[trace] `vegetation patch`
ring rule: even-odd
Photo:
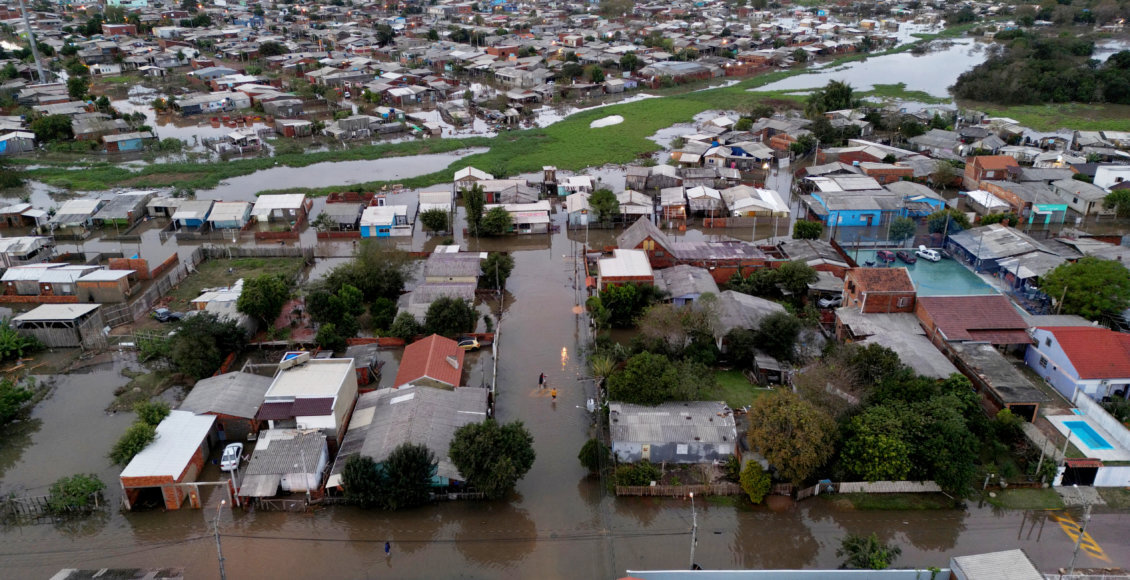
[[[110,412],[123,412],[131,410],[137,402],[147,401],[174,386],[191,384],[186,376],[172,370],[140,371],[126,368],[121,370],[121,374],[131,379],[127,384],[115,390],[115,398],[106,410]]]
[[[304,260],[298,256],[291,258],[252,258],[222,259],[209,259],[198,264],[196,272],[189,276],[176,288],[167,295],[171,298],[168,307],[174,310],[187,308],[190,301],[199,296],[203,289],[229,286],[241,278],[248,280],[265,275],[280,275],[289,280],[293,280],[304,267]]]
[[[999,508],[1023,510],[1045,510],[1060,509],[1065,506],[1061,496],[1051,488],[1041,488],[1039,489],[1004,489],[995,493],[995,498],[986,494],[985,498],[987,502]]]
[[[857,493],[847,494],[827,494],[818,496],[826,501],[830,501],[839,507],[860,510],[946,510],[959,507],[959,503],[943,494],[931,493],[889,493],[879,494]]]
[[[1098,487],[1097,489],[1100,496],[1106,503],[1109,508],[1119,509],[1123,510],[1130,509],[1130,488]]]
[[[738,370],[715,371],[716,388],[707,393],[703,393],[703,397],[707,399],[719,399],[725,401],[730,408],[740,408],[749,405],[758,398],[772,392],[772,389],[765,388],[752,384],[744,374]]]
[[[1130,131],[1130,105],[1094,103],[1060,103],[1056,104],[1003,106],[989,106],[984,109],[988,115],[1011,118],[1023,125],[1039,131],[1053,131],[1063,128],[1088,131],[1102,130],[1117,131]]]

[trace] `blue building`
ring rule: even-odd
[[[134,152],[143,150],[147,141],[154,141],[155,139],[152,133],[147,131],[142,131],[103,136],[102,139],[108,153],[109,152]]]
[[[386,205],[384,206],[373,206],[366,208],[362,214],[360,222],[361,238],[381,238],[405,235],[411,235],[411,226],[408,221],[407,205]]]
[[[242,229],[250,220],[252,204],[248,202],[236,201],[238,202],[215,202],[207,220],[211,224],[214,229]]]

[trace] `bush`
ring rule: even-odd
[[[47,501],[49,510],[53,513],[60,514],[80,510],[90,509],[97,501],[106,486],[95,474],[77,474],[72,476],[58,479],[50,487]]]
[[[322,349],[331,351],[343,350],[347,344],[346,339],[342,337],[334,323],[324,323],[319,329],[315,338],[316,344]]]
[[[771,478],[769,473],[761,468],[761,465],[755,461],[749,461],[746,467],[741,471],[740,482],[743,491],[747,493],[751,501],[755,504],[761,503],[769,492],[771,488]]]
[[[426,229],[435,232],[447,231],[449,228],[449,216],[448,212],[441,209],[430,209],[421,213],[419,217],[421,222]]]
[[[155,427],[170,414],[170,406],[164,402],[158,402],[140,401],[132,406],[139,422]]]
[[[651,482],[660,480],[662,474],[661,471],[647,460],[643,460],[635,464],[631,464],[621,465],[617,467],[615,475],[616,486],[649,486]]]
[[[801,220],[796,222],[794,226],[793,237],[796,239],[819,239],[823,232],[823,224],[819,222]]]
[[[405,340],[409,340],[423,332],[423,328],[412,314],[408,312],[400,312],[396,317],[389,330],[388,334],[393,337],[399,338]]]
[[[583,466],[587,468],[591,473],[599,473],[603,467],[608,464],[610,457],[610,452],[609,448],[596,438],[590,438],[583,446],[578,454],[578,458]]]
[[[6,378],[0,380],[0,425],[4,424],[13,419],[23,410],[26,405],[34,396],[33,391]]]
[[[492,418],[480,423],[470,423],[459,428],[451,441],[449,455],[453,463],[471,487],[492,499],[498,499],[507,494],[532,466],[536,456],[533,446],[533,437],[519,420],[501,426]]]
[[[130,426],[120,439],[116,442],[111,451],[109,457],[116,465],[125,466],[139,453],[147,447],[156,437],[156,431],[154,426],[141,422],[137,422]]]

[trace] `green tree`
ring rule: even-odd
[[[169,341],[169,357],[173,365],[178,370],[196,379],[204,378],[211,375],[219,368],[227,354],[241,350],[246,342],[246,334],[236,321],[228,319],[221,320],[215,314],[204,312],[186,319],[179,324],[177,332]]]
[[[380,297],[375,300],[369,308],[372,328],[379,330],[385,330],[391,328],[396,318],[398,309],[396,303],[388,298]]]
[[[757,345],[768,354],[778,360],[786,362],[794,360],[795,356],[795,346],[802,327],[801,321],[793,315],[786,312],[775,312],[762,319],[759,327],[755,333],[754,338]]]
[[[748,131],[752,128],[753,124],[753,119],[746,117],[742,117],[735,123],[734,127],[735,131]]]
[[[481,185],[475,183],[469,188],[463,191],[464,202],[466,209],[468,226],[472,235],[478,236],[484,213],[485,199],[485,195]]]
[[[867,385],[875,385],[880,384],[899,376],[908,370],[895,351],[878,344],[871,343],[864,346],[855,345],[850,347],[849,365],[856,379],[861,383]]]
[[[863,536],[851,534],[844,538],[840,547],[836,552],[837,557],[845,557],[842,568],[880,570],[888,568],[901,553],[901,549],[897,546],[890,546],[880,541],[877,534],[873,533],[869,536]]]
[[[595,216],[596,221],[603,223],[609,223],[619,212],[619,203],[614,193],[610,189],[602,188],[592,193],[589,199],[589,204]]]
[[[929,180],[933,185],[944,187],[952,185],[958,178],[960,174],[956,168],[950,162],[943,160],[937,160],[934,165],[934,169],[929,175]]]
[[[266,57],[283,55],[288,53],[286,46],[278,42],[272,41],[268,41],[260,44],[259,47],[259,53],[260,57],[266,58]]]
[[[598,65],[592,65],[588,70],[588,75],[591,82],[596,84],[603,83],[605,79],[605,74],[602,68]]]
[[[397,315],[388,332],[389,336],[408,340],[423,333],[423,328],[412,314],[406,311],[402,312]]]
[[[279,316],[284,305],[290,296],[290,290],[288,285],[280,276],[271,274],[264,274],[244,281],[243,289],[236,303],[237,311],[250,316],[269,328]]]
[[[152,402],[148,401],[139,401],[133,405],[133,410],[137,416],[137,420],[148,425],[155,427],[163,421],[170,413],[170,407],[168,403],[161,401]]]
[[[492,499],[499,499],[505,496],[532,466],[536,456],[533,446],[533,437],[520,421],[500,425],[492,418],[480,423],[470,423],[457,429],[450,445],[449,457],[470,486]]]
[[[750,460],[741,472],[740,479],[740,484],[743,491],[745,491],[752,503],[756,504],[760,504],[768,494],[771,489],[772,482],[770,474],[766,471],[762,469],[760,464],[756,461]]]
[[[1014,213],[999,213],[982,216],[980,223],[981,226],[991,225],[998,223],[1002,223],[1006,226],[1016,226],[1019,222],[1019,217]]]
[[[809,284],[816,282],[819,277],[815,269],[799,259],[781,264],[775,271],[776,284],[780,285],[785,290],[795,297],[802,299],[807,293]]]
[[[23,410],[27,403],[33,399],[34,395],[33,391],[7,378],[0,379],[0,426],[12,420]]]
[[[425,228],[433,232],[443,232],[448,230],[449,220],[449,213],[442,209],[435,208],[424,211],[420,215],[420,220]]]
[[[660,480],[662,475],[661,471],[647,460],[645,459],[635,464],[619,465],[616,469],[614,476],[615,483],[619,486],[648,486],[653,482]]]
[[[82,76],[73,76],[68,79],[66,83],[68,94],[71,99],[80,101],[85,100],[88,94],[89,84],[89,79]]]
[[[904,439],[904,428],[900,415],[895,409],[885,406],[873,406],[851,419],[845,429],[841,459],[846,470],[855,476],[871,482],[878,481],[900,481],[905,479],[911,470],[911,449]]]
[[[478,316],[472,305],[463,299],[452,297],[442,297],[432,302],[426,313],[424,326],[426,334],[437,334],[450,338],[473,331],[478,320]]]
[[[675,364],[665,355],[648,352],[642,352],[629,358],[624,369],[611,375],[607,381],[608,395],[610,400],[645,405],[656,405],[667,401],[690,400],[696,396],[702,385],[701,381],[714,378],[712,374],[708,372],[698,376],[691,372],[683,372],[683,368]]]
[[[893,220],[890,227],[890,239],[897,241],[902,241],[912,237],[915,235],[917,228],[916,222],[911,218],[899,217]]]
[[[601,291],[597,296],[589,298],[586,304],[593,313],[594,318],[600,318],[599,325],[620,328],[631,327],[636,319],[646,308],[659,299],[661,293],[654,286],[634,283],[610,286]]]
[[[1108,210],[1115,209],[1116,216],[1120,218],[1126,218],[1130,217],[1130,189],[1113,189],[1103,200],[1103,207]]]
[[[434,29],[429,29],[427,35],[428,41],[436,42],[440,40],[439,32]]]
[[[332,323],[321,324],[315,337],[315,343],[322,349],[332,352],[346,349],[347,341],[338,330],[336,324]]]
[[[964,229],[968,229],[971,225],[968,218],[963,212],[952,208],[948,208],[933,213],[927,216],[927,225],[930,233],[945,233],[950,234],[955,233]]]
[[[349,456],[342,473],[342,482],[346,498],[363,508],[370,508],[379,507],[383,498],[383,480],[382,475],[376,463],[371,457],[358,454]]]
[[[862,102],[855,97],[853,88],[845,82],[833,80],[822,88],[812,92],[805,103],[805,115],[812,119],[824,116],[824,112],[858,108]]]
[[[97,502],[106,486],[95,474],[77,474],[72,476],[60,478],[51,484],[47,498],[48,508],[52,513],[61,515],[76,511],[88,510]]]
[[[429,502],[433,481],[437,471],[438,463],[434,453],[426,446],[421,444],[403,443],[392,451],[380,466],[382,478],[381,492],[382,498],[381,507],[388,510],[395,510],[416,507]]]
[[[395,37],[395,32],[391,26],[387,24],[382,23],[377,25],[376,30],[376,40],[380,46],[386,46],[391,43]]]
[[[797,485],[801,484],[827,462],[834,452],[835,423],[828,414],[788,390],[779,390],[755,400],[749,414],[748,441],[751,449],[759,451],[777,470],[781,477]]]
[[[483,288],[496,290],[505,288],[507,280],[511,274],[515,264],[513,258],[510,254],[501,252],[491,252],[481,265],[482,274],[479,278],[479,286]]]
[[[796,239],[818,239],[822,236],[824,227],[821,222],[803,220],[799,220],[794,224],[793,237]]]
[[[1130,272],[1121,262],[1086,256],[1073,263],[1063,263],[1043,277],[1043,292],[1057,301],[1062,299],[1061,311],[1065,313],[1079,315],[1090,320],[1096,320],[1105,315],[1110,315],[1122,312],[1130,305]]]
[[[382,245],[379,241],[368,239],[361,242],[358,254],[353,261],[334,268],[325,278],[324,288],[333,294],[347,284],[361,290],[364,301],[372,301],[379,297],[383,297],[395,300],[399,298],[403,290],[408,275],[411,259],[406,252]]]
[[[510,231],[513,224],[511,214],[502,207],[492,207],[483,217],[479,229],[480,234],[486,236],[499,236]]]
[[[112,448],[109,457],[116,464],[122,466],[128,465],[130,461],[156,438],[156,432],[155,427],[143,422],[136,422],[130,426]]]
[[[620,59],[620,68],[625,71],[633,72],[638,68],[640,63],[638,56],[634,51],[630,51],[623,54]]]
[[[578,455],[578,458],[582,465],[592,473],[598,473],[606,466],[610,465],[611,459],[609,448],[596,438],[590,438],[582,447]]]
[[[31,122],[30,127],[31,131],[35,133],[37,141],[46,143],[53,142],[69,141],[73,139],[72,120],[68,115],[49,115],[38,118]]]

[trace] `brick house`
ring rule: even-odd
[[[855,309],[862,313],[879,313],[914,312],[916,303],[916,290],[907,270],[904,266],[895,268],[853,268],[847,271],[844,277],[843,306]]]
[[[393,386],[397,389],[411,384],[450,389],[461,385],[465,353],[454,340],[434,334],[406,346]]]
[[[610,286],[625,285],[631,283],[654,285],[654,272],[648,258],[647,251],[631,249],[614,249],[612,257],[600,258],[597,263],[597,286],[599,290],[604,290]]]
[[[188,411],[174,410],[156,427],[157,438],[132,459],[119,476],[127,510],[161,499],[166,510],[178,510],[188,499],[190,508],[201,508],[202,504],[198,488],[193,484],[205,465],[214,435],[215,417],[210,415],[196,415]]]
[[[199,415],[208,415],[217,417],[217,433],[220,441],[240,441],[246,439],[248,435],[259,431],[259,423],[256,419],[256,415],[272,382],[272,378],[245,372],[231,372],[199,380],[193,387],[177,409],[192,412]]]
[[[980,182],[984,180],[1006,180],[1013,179],[1020,174],[1020,167],[1018,161],[1013,157],[1005,155],[997,155],[993,156],[976,156],[968,159],[965,167],[964,182],[967,189],[978,189]]]
[[[915,173],[913,167],[883,163],[861,162],[860,167],[863,173],[873,178],[882,185],[886,185],[892,183],[905,179],[911,179]]]
[[[1032,341],[1028,333],[1028,325],[1005,295],[987,295],[918,297],[915,312],[928,337],[939,347],[951,342],[983,342],[1002,347],[1018,346],[1026,348]]]

